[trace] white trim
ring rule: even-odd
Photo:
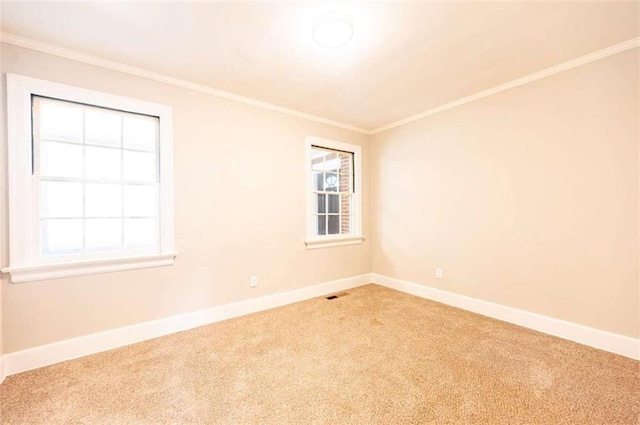
[[[4,273],[9,273],[13,283],[20,283],[76,276],[105,273],[144,268],[167,266],[172,265],[177,254],[175,253],[123,257],[61,263],[41,264],[19,267],[8,267],[1,270]]]
[[[633,338],[538,314],[477,299],[411,282],[372,273],[372,281],[379,285],[483,315],[572,341],[634,359],[640,360],[640,340]]]
[[[10,267],[1,270],[11,274],[14,283],[54,278],[169,265],[173,263],[174,252],[173,231],[173,184],[172,107],[160,104],[66,85],[14,74],[7,74],[8,151],[9,157],[8,175]],[[159,133],[160,179],[158,183],[160,197],[159,236],[159,252],[142,258],[140,252],[122,252],[97,256],[102,262],[90,262],[88,256],[80,256],[79,260],[58,258],[44,258],[40,256],[39,243],[38,197],[39,179],[38,173],[32,174],[32,128],[31,96],[36,95],[107,108],[159,117]]]
[[[316,249],[334,247],[352,245],[360,244],[366,239],[361,236],[351,236],[347,235],[346,237],[329,237],[325,239],[316,239],[306,240],[305,242],[307,249]]]
[[[371,130],[369,134],[373,135],[440,113],[487,97],[514,88],[593,62],[640,46],[640,36],[627,41],[614,45],[568,61],[522,77],[476,93],[453,101],[405,118]]]
[[[362,232],[362,189],[361,146],[333,140],[307,135],[305,141],[305,189],[306,211],[306,237],[305,244],[308,249],[316,249],[356,244],[361,243],[364,239]],[[313,195],[312,191],[313,183],[313,174],[311,166],[312,159],[311,154],[313,146],[353,153],[353,176],[355,184],[353,195],[353,211],[354,223],[351,223],[352,232],[347,235],[335,235],[317,236],[314,231],[315,225],[313,221]]]
[[[371,274],[363,274],[303,288],[219,306],[166,318],[75,338],[3,355],[5,371],[7,376],[104,351],[225,320],[309,299],[371,283]]]
[[[635,359],[640,359],[639,349],[640,341],[636,339],[484,301],[432,288],[422,285],[372,273],[355,276],[294,290],[224,305],[80,337],[6,354],[0,358],[0,384],[3,377],[116,348],[213,323],[361,286],[369,283],[373,283],[413,295],[432,300],[573,341]]]
[[[4,356],[0,355],[0,384],[2,384],[7,375],[6,375],[5,371],[4,362]]]
[[[394,122],[372,129],[366,129],[337,121],[268,103],[260,100],[242,96],[221,90],[113,61],[63,48],[30,39],[5,32],[0,32],[0,42],[60,57],[95,66],[135,76],[234,101],[300,118],[349,130],[367,135],[374,135],[436,114],[543,78],[599,60],[640,46],[640,37],[634,38],[525,76],[430,109]]]
[[[4,32],[0,32],[0,42],[64,58],[99,67],[151,80],[237,102],[320,123],[357,132],[363,134],[372,134],[369,130],[311,114],[283,107],[256,99],[239,95],[188,81],[113,61],[63,48]]]

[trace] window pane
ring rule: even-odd
[[[343,214],[351,214],[352,212],[351,203],[351,199],[352,195],[340,195],[340,205],[341,211],[339,211]]]
[[[87,219],[85,223],[86,241],[86,252],[110,251],[119,250],[121,247],[122,229],[121,231],[122,219]]]
[[[92,108],[86,109],[85,122],[86,143],[117,147],[121,147],[121,116],[114,112]]]
[[[320,148],[314,147],[312,147],[311,150],[311,156],[312,160],[318,159],[319,158],[323,158],[327,151]]]
[[[64,182],[57,182],[41,181],[41,195],[40,218],[71,217],[81,217],[83,213],[82,183]]]
[[[350,234],[351,232],[351,216],[349,215],[341,215],[341,234]]]
[[[122,214],[122,186],[117,184],[99,184],[87,183],[85,189],[85,217],[120,217]]]
[[[325,160],[324,167],[325,171],[338,172],[340,168],[340,162],[338,157],[338,153],[330,153],[325,156]]]
[[[46,142],[41,142],[40,147],[40,173],[42,176],[57,177],[71,177],[78,178],[82,177],[83,167],[83,147],[80,145],[75,145],[66,143]]]
[[[339,234],[340,232],[340,226],[339,224],[340,220],[338,215],[329,215],[328,218],[328,234]]]
[[[124,188],[124,215],[129,217],[144,216],[158,216],[158,205],[157,188],[154,186],[126,185]]]
[[[328,197],[328,213],[339,213],[339,195],[327,195]]]
[[[125,248],[128,249],[149,249],[157,247],[158,228],[156,219],[140,218],[130,218],[124,220],[125,228],[124,234]]]
[[[86,146],[85,149],[85,177],[93,179],[101,179],[120,180],[121,176],[121,150]]]
[[[351,176],[347,174],[339,174],[338,177],[339,181],[338,186],[338,190],[341,192],[350,192],[351,190]]]
[[[128,151],[123,152],[124,158],[124,179],[130,181],[152,182],[157,181],[157,166],[156,155],[152,153]]]
[[[150,151],[155,151],[156,149],[158,136],[158,119],[152,117],[134,116],[128,115],[123,117],[123,147],[131,149],[138,149]]]
[[[337,171],[340,167],[340,162],[338,152],[329,150],[317,149],[312,149],[312,169],[320,171]]]
[[[353,155],[352,153],[346,153],[340,152],[339,154],[338,152],[339,160],[339,169],[340,173],[346,174],[350,174],[351,172],[351,167]]]
[[[338,175],[335,173],[325,173],[325,180],[324,178],[325,186],[325,190],[328,191],[337,191],[338,189]]]
[[[42,221],[42,255],[53,255],[76,254],[82,253],[83,243],[83,228],[82,219],[46,219]]]
[[[326,235],[326,215],[318,215],[316,218],[316,234],[319,235]]]
[[[328,195],[322,194],[314,194],[314,213],[326,213],[326,196]]]
[[[312,170],[316,170],[323,171],[324,169],[324,157],[327,152],[323,150],[315,149],[312,148],[311,153],[311,162]]]
[[[78,106],[70,103],[50,101],[45,99],[40,99],[40,108],[39,112],[40,124],[40,139],[51,139],[82,143],[83,137],[83,110]]]
[[[312,178],[313,180],[313,190],[319,191],[323,191],[324,189],[324,173],[320,172],[321,173],[313,172]]]

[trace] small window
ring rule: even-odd
[[[308,248],[316,248],[359,243],[363,240],[360,229],[361,216],[359,160],[360,146],[312,137],[308,137],[307,144],[308,207],[307,211],[308,219],[306,244]]]
[[[7,81],[9,113],[10,267],[2,271],[11,273],[13,282],[18,282],[172,264],[173,259],[171,133],[171,111],[169,107],[9,74]]]

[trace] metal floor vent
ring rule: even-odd
[[[326,297],[327,300],[331,300],[335,299],[349,295],[348,293],[344,292],[342,293],[331,295]]]

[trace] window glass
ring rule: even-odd
[[[53,101],[50,100],[41,104],[40,112],[39,129],[40,129],[39,136],[41,140],[55,140],[71,142],[82,143],[83,139],[83,111],[82,106],[67,102]]]
[[[42,253],[45,255],[54,255],[81,254],[83,250],[83,239],[84,235],[82,219],[46,219],[42,221]]]
[[[86,252],[92,252],[116,251],[121,249],[122,233],[122,219],[116,219],[108,218],[106,219],[89,219],[85,220],[85,236]]]
[[[83,175],[83,146],[67,143],[62,143],[46,141],[41,141],[39,148],[40,156],[39,160],[40,166],[40,175],[47,177],[58,177],[81,178]]]
[[[85,118],[86,122],[86,143],[101,145],[112,147],[120,147],[122,138],[122,127],[121,129],[122,117],[118,114],[111,111],[101,110],[97,108],[89,108],[86,112]]]
[[[77,218],[83,216],[83,187],[82,183],[70,182],[43,181],[41,185],[41,216],[44,218]]]
[[[130,249],[145,249],[154,246],[157,242],[157,223],[156,219],[140,218],[133,218],[131,219],[125,219],[124,223],[125,227],[124,237],[125,248]]]
[[[40,198],[39,212],[41,240],[39,253],[43,256],[75,255],[135,251],[141,250],[155,252],[159,251],[159,157],[158,153],[159,119],[151,117],[45,98],[34,97],[34,163],[39,164],[38,171]]]
[[[124,215],[128,217],[134,217],[147,216],[149,217],[158,215],[158,210],[157,206],[158,202],[157,193],[157,188],[153,186],[135,185],[124,185]]]
[[[123,155],[124,165],[123,174],[124,180],[128,181],[145,182],[152,182],[157,179],[157,175],[156,171],[158,166],[156,156],[154,153],[131,151],[124,150]]]
[[[85,177],[91,179],[112,180],[116,181],[121,179],[122,160],[120,149],[114,149],[90,146],[84,146],[85,164]]]
[[[155,118],[142,116],[128,115],[123,118],[123,137],[124,147],[128,149],[132,149],[150,151],[155,151],[156,149],[158,136],[157,120]]]
[[[351,234],[352,230],[351,224],[353,215],[352,199],[353,193],[353,153],[334,150],[313,146],[311,150],[311,163],[312,195],[313,228],[316,236]]]
[[[85,216],[94,218],[101,217],[120,217],[122,213],[122,185],[116,184],[87,183],[85,186]]]

